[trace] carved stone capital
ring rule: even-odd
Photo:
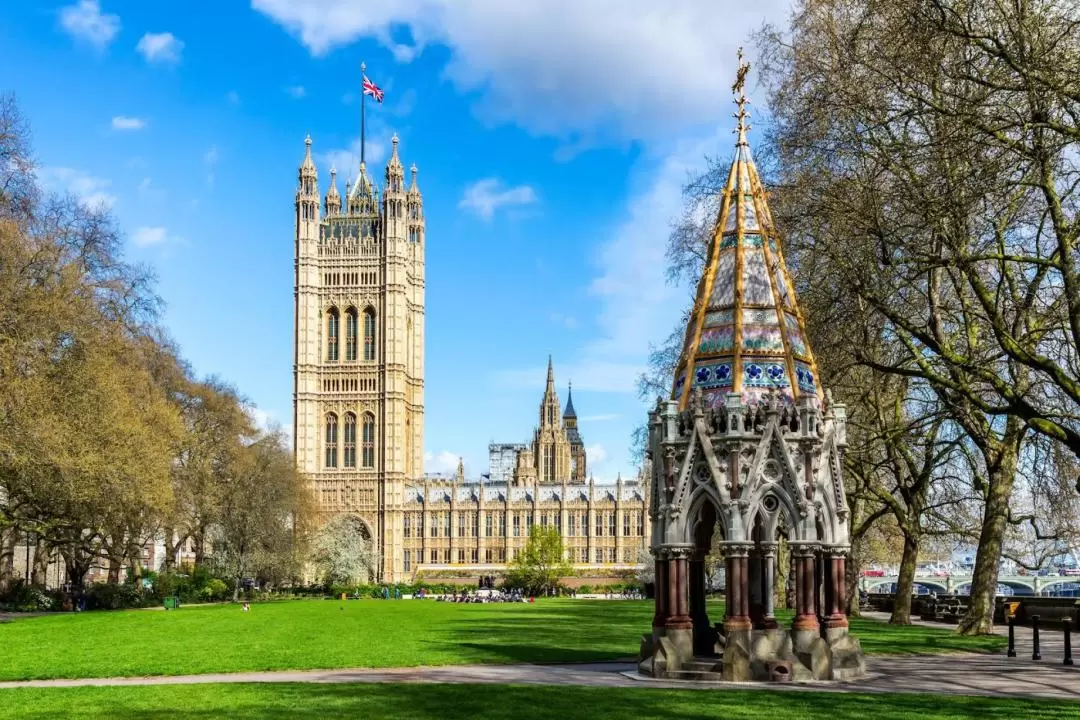
[[[754,547],[753,543],[743,542],[720,542],[720,548],[726,557],[747,557]]]

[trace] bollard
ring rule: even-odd
[[[1071,618],[1065,617],[1063,620],[1064,642],[1064,654],[1063,665],[1070,666],[1074,665],[1071,646]]]
[[[1031,615],[1033,638],[1033,652],[1032,657],[1033,661],[1037,661],[1041,660],[1040,646],[1039,641],[1039,633],[1038,622],[1041,616],[1037,615]]]
[[[1015,616],[1011,615],[1008,618],[1008,642],[1007,657],[1012,658],[1017,656],[1015,648]]]

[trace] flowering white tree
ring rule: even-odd
[[[328,583],[359,583],[366,582],[371,578],[375,563],[372,544],[362,523],[353,517],[342,516],[328,522],[318,533],[313,546],[315,563],[318,568],[320,576]]]

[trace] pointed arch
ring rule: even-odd
[[[349,307],[346,312],[345,355],[346,361],[356,361],[358,358],[358,340],[359,320],[357,311],[355,307]]]
[[[376,360],[376,317],[374,309],[368,305],[363,312],[363,360],[368,362]]]
[[[375,468],[375,419],[373,414],[369,413],[364,413],[362,417],[362,434],[361,459],[362,467],[367,468]]]
[[[332,307],[327,310],[325,323],[327,343],[326,344],[326,358],[328,362],[337,362],[339,358],[340,322],[340,313],[336,307]]]
[[[324,466],[327,468],[336,468],[338,465],[337,457],[338,439],[338,418],[335,413],[331,412],[326,414],[325,421],[325,431],[324,440],[325,453]]]
[[[349,412],[345,414],[344,427],[344,441],[343,466],[347,468],[352,468],[356,467],[357,455],[356,438],[357,432],[357,419],[355,414]]]

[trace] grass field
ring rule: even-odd
[[[647,601],[542,600],[534,604],[455,604],[426,601],[354,601],[303,600],[255,604],[247,614],[234,605],[188,606],[176,611],[143,610],[49,615],[0,624],[0,680],[193,674],[217,672],[492,663],[540,663],[606,660],[636,656],[641,635],[649,630],[653,605]],[[855,620],[851,625],[867,653],[919,653],[998,649],[1003,641],[1000,637],[965,638],[945,629],[889,626],[875,621]],[[710,604],[710,617],[722,618],[722,605]]]
[[[862,720],[872,715],[875,720],[1065,720],[1080,718],[1080,704],[1054,701],[918,695],[881,695],[739,690],[665,690],[642,688],[595,688],[568,686],[444,685],[403,684],[214,684],[206,685],[139,687],[22,689],[0,691],[0,718],[40,719],[51,718],[131,720],[152,717],[191,720],[215,717],[244,718],[395,718],[443,720],[605,720],[609,718],[669,718],[677,720],[757,720],[804,720],[827,717],[831,720]]]

